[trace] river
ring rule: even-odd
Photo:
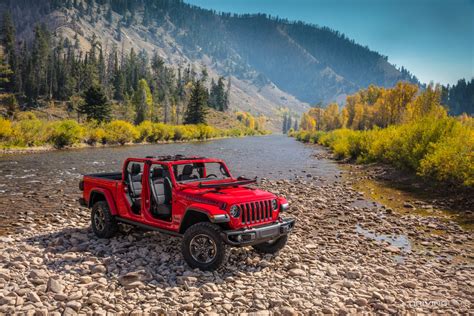
[[[319,182],[331,182],[337,180],[341,172],[334,162],[327,159],[312,159],[313,155],[324,150],[303,144],[283,135],[271,135],[258,137],[230,138],[199,142],[92,148],[0,156],[0,215],[1,223],[0,232],[9,230],[15,227],[21,229],[24,224],[37,225],[33,218],[59,220],[61,211],[76,205],[80,193],[77,185],[82,174],[115,171],[121,170],[122,162],[129,157],[144,157],[150,155],[173,155],[177,154],[202,156],[219,158],[226,161],[233,175],[274,179],[292,179],[298,177],[310,177]],[[19,215],[22,219],[21,224],[16,220]]]

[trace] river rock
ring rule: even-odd
[[[64,287],[60,281],[55,279],[52,277],[50,277],[48,281],[47,288],[47,290],[56,293],[62,293],[64,289]]]
[[[281,216],[296,218],[297,222],[286,247],[276,254],[259,254],[250,247],[229,249],[229,259],[219,270],[204,272],[188,267],[181,256],[181,240],[155,232],[121,228],[122,232],[109,239],[97,239],[90,228],[90,212],[74,206],[80,194],[77,189],[78,172],[68,180],[66,173],[61,176],[63,192],[56,193],[57,184],[49,176],[42,193],[28,197],[11,195],[7,205],[0,195],[0,208],[15,203],[16,207],[32,212],[28,216],[31,220],[27,227],[12,233],[8,242],[0,242],[0,314],[46,312],[50,315],[57,312],[67,315],[117,315],[161,314],[168,315],[201,314],[268,314],[269,310],[276,315],[337,314],[341,315],[404,314],[433,314],[433,307],[422,305],[412,308],[407,301],[438,301],[441,295],[448,304],[435,307],[438,314],[469,314],[473,273],[463,260],[474,257],[465,247],[474,241],[470,233],[455,223],[436,218],[433,212],[428,219],[409,212],[401,214],[395,210],[391,213],[367,200],[343,178],[329,180],[319,176],[311,169],[312,178],[262,182],[261,188],[286,196],[292,207]],[[408,252],[380,240],[380,236],[403,237],[409,241],[412,250]],[[357,224],[371,233],[364,237],[356,231]],[[443,228],[443,235],[432,234],[430,227]],[[446,260],[450,256],[456,256],[457,260]]]

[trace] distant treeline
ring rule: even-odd
[[[442,104],[447,105],[449,109],[449,113],[453,115],[460,115],[464,113],[474,116],[474,78],[469,81],[463,79],[459,80],[456,84],[452,85],[443,86],[442,95]]]

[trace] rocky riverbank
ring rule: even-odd
[[[39,221],[29,218],[31,225],[21,225],[21,217],[15,232],[7,236],[0,237],[0,313],[35,313],[39,315],[129,313],[151,312],[173,314],[257,312],[261,314],[287,315],[319,313],[345,315],[365,312],[395,314],[410,312],[466,313],[474,311],[471,303],[474,295],[473,248],[472,232],[465,231],[456,223],[429,216],[401,215],[366,200],[343,180],[330,183],[318,182],[309,177],[292,181],[263,181],[262,186],[271,191],[287,196],[293,206],[286,216],[296,217],[298,222],[286,248],[277,256],[262,256],[250,248],[230,250],[229,262],[220,270],[214,273],[191,270],[183,261],[180,251],[180,240],[154,232],[130,231],[110,240],[96,240],[89,227],[89,211],[66,201],[59,212]],[[68,195],[68,200],[74,200],[75,196]]]

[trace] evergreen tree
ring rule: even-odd
[[[6,11],[3,17],[2,35],[1,42],[6,54],[5,58],[8,64],[11,71],[9,75],[9,81],[6,87],[10,92],[21,92],[21,78],[18,67],[18,63],[16,50],[15,43],[16,43],[15,36],[15,28],[9,11]]]
[[[86,115],[88,120],[95,120],[101,122],[109,120],[111,115],[111,108],[106,95],[102,89],[99,85],[93,85],[84,93],[84,103],[79,107],[78,112],[82,114]]]
[[[207,106],[207,93],[200,80],[195,82],[191,95],[185,116],[184,123],[187,124],[206,124]]]
[[[224,111],[227,109],[228,105],[228,100],[223,77],[219,77],[217,84],[212,79],[211,84],[211,90],[209,96],[209,106],[219,111]]]
[[[291,128],[292,124],[292,118],[289,114],[288,116],[287,123],[285,128],[286,132],[287,134],[288,132]]]
[[[10,68],[9,64],[5,62],[3,54],[0,49],[0,93],[6,91],[7,84],[10,82],[10,76],[13,72]]]
[[[298,125],[298,121],[299,120],[295,119],[293,129],[294,131],[298,131],[298,127],[299,129]]]
[[[286,134],[287,132],[287,126],[288,118],[286,113],[285,112],[283,119],[282,130],[283,134]]]

